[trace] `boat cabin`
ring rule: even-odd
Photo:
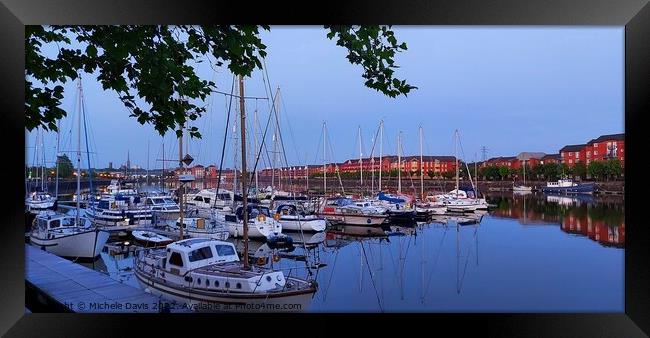
[[[260,218],[265,217],[272,217],[270,213],[269,208],[264,206],[252,204],[247,204],[248,219],[250,220],[255,218],[259,216]],[[243,207],[241,206],[236,209],[236,213],[237,220],[243,220]]]
[[[235,247],[232,243],[204,238],[192,238],[175,242],[166,246],[166,257],[163,263],[163,268],[175,274],[182,275],[191,270],[218,263],[235,262],[240,260],[236,252]]]
[[[561,187],[569,187],[576,186],[571,179],[560,179],[556,182],[547,182],[547,187],[552,187],[556,188]]]
[[[76,217],[66,215],[62,214],[50,213],[44,213],[36,216],[35,220],[35,224],[40,232],[45,232],[53,230],[58,230],[66,228],[75,226]],[[85,219],[81,217],[80,221],[84,223]]]

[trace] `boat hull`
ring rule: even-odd
[[[109,232],[98,230],[90,230],[88,231],[62,236],[57,238],[41,238],[33,234],[30,235],[30,243],[35,246],[61,257],[82,258],[94,258],[99,256],[110,235]]]
[[[300,220],[296,219],[288,219],[284,217],[278,220],[282,225],[282,230],[301,231],[307,231],[316,232],[325,231],[327,223],[325,219],[304,219]]]
[[[136,270],[135,275],[139,283],[148,293],[183,304],[185,308],[198,312],[295,312],[307,310],[316,291],[315,287],[310,289],[282,292],[275,294],[262,293],[256,294],[238,294],[234,292],[211,292],[193,289],[191,293],[182,287],[168,283]]]
[[[594,183],[582,183],[575,186],[561,187],[542,187],[541,191],[545,193],[566,194],[571,194],[582,193],[589,194],[593,193]]]

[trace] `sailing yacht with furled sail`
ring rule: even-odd
[[[135,263],[135,274],[140,284],[151,293],[174,299],[194,307],[199,310],[216,311],[301,311],[306,309],[318,287],[315,281],[286,275],[284,271],[250,265],[248,248],[249,228],[248,182],[247,177],[246,156],[244,86],[243,76],[239,75],[240,116],[241,120],[242,205],[241,207],[244,250],[241,261],[232,243],[204,238],[185,239],[168,245],[163,249],[149,249],[138,252]],[[283,304],[293,304],[284,308]],[[226,309],[225,304],[231,306]]]
[[[86,218],[80,216],[80,205],[81,153],[80,137],[81,133],[81,120],[83,112],[83,105],[80,105],[78,115],[77,176],[76,174],[77,186],[76,213],[72,215],[59,214],[53,211],[45,211],[38,214],[35,219],[29,238],[31,244],[44,250],[63,257],[93,259],[100,255],[101,251],[111,234],[96,227]],[[79,79],[78,89],[79,101],[83,100],[83,93],[81,87],[81,79]]]

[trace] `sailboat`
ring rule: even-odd
[[[89,219],[80,216],[80,198],[81,158],[80,138],[81,132],[81,117],[83,106],[81,105],[78,114],[78,137],[77,160],[77,188],[76,211],[74,215],[59,214],[53,211],[43,212],[37,215],[35,219],[33,228],[29,236],[31,244],[44,250],[63,257],[93,259],[100,255],[102,249],[108,240],[110,233],[93,226]],[[83,94],[81,87],[81,80],[79,80],[78,88],[79,94],[79,100],[82,100]]]
[[[454,146],[455,144],[456,170],[455,189],[447,194],[439,196],[441,199],[448,212],[473,212],[477,210],[487,209],[488,205],[484,198],[472,198],[466,194],[467,192],[459,189],[459,163],[457,147],[460,142],[459,133],[457,129],[454,134],[455,138]],[[470,175],[470,181],[471,179],[471,173]]]
[[[532,191],[532,187],[528,186],[526,186],[526,162],[524,158],[523,163],[523,185],[514,185],[514,181],[513,184],[513,192],[530,192]]]
[[[139,283],[149,292],[182,302],[197,310],[216,311],[300,311],[306,309],[318,288],[316,282],[287,275],[282,271],[258,266],[251,266],[249,260],[249,214],[246,157],[244,87],[243,76],[239,76],[239,94],[241,111],[242,201],[243,259],[240,260],[233,243],[206,238],[197,238],[185,239],[168,245],[163,249],[148,249],[139,251],[135,261],[135,275]]]
[[[43,144],[43,138],[42,131],[39,130],[36,138],[35,157],[38,157],[38,147],[39,135],[40,133],[41,149],[43,152],[41,167],[39,178],[35,178],[41,180],[41,186],[39,190],[38,187],[28,195],[25,199],[26,212],[34,215],[46,210],[52,210],[57,208],[57,197],[49,193],[45,184],[46,174],[45,162]],[[58,131],[57,133],[57,142],[58,140]],[[57,162],[57,169],[58,167],[58,160]],[[30,173],[30,180],[31,178],[31,171]],[[57,174],[58,176],[58,169]]]

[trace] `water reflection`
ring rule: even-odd
[[[308,309],[318,312],[343,311],[347,312],[458,311],[547,311],[552,312],[623,311],[623,283],[624,207],[623,199],[590,196],[572,197],[563,196],[490,194],[487,201],[497,206],[489,214],[440,216],[427,223],[414,226],[389,225],[382,227],[338,226],[321,233],[288,232],[295,245],[288,248],[275,248],[262,241],[249,240],[250,263],[281,269],[287,274],[315,278],[320,286]],[[94,264],[94,268],[134,287],[140,287],[132,274],[132,249],[126,249],[118,243],[112,243]],[[240,252],[243,248],[242,239],[230,239]]]
[[[497,206],[490,214],[496,217],[510,218],[517,219],[520,224],[527,225],[560,225],[563,232],[584,236],[598,242],[603,245],[624,248],[625,239],[624,198],[615,196],[600,197],[589,195],[567,196],[534,194],[524,195],[516,195],[497,194],[488,196],[488,202]]]

